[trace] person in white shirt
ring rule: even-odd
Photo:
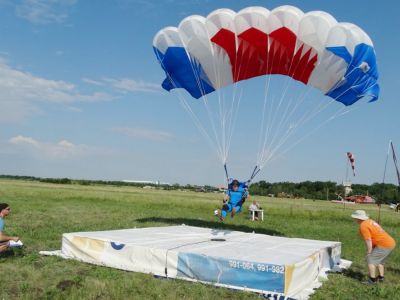
[[[249,211],[252,213],[254,210],[254,219],[257,220],[258,220],[259,214],[258,216],[259,212],[257,211],[262,209],[258,202],[255,200],[253,200],[253,201],[249,207]]]

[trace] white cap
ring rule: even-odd
[[[353,218],[361,220],[365,220],[369,219],[369,217],[365,211],[363,210],[357,210],[350,216]]]

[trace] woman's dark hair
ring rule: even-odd
[[[232,181],[231,185],[234,186],[239,186],[240,184],[238,180],[236,179]]]
[[[0,203],[0,211],[2,211],[2,210],[7,208],[8,207],[10,206],[6,203]]]

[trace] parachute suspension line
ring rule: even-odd
[[[329,122],[333,120],[338,116],[345,114],[346,113],[341,113],[340,115],[338,111],[335,115],[329,118],[320,124],[316,127],[315,127],[309,132],[305,135],[303,136],[294,143],[289,147],[283,151],[281,152],[280,156],[281,156],[285,154],[298,144],[304,140],[306,138],[311,135]],[[329,102],[328,106],[336,101],[333,99]],[[346,109],[346,107],[342,108],[339,111]],[[276,157],[272,158],[271,159],[269,162],[276,158]],[[325,108],[327,106],[326,104]],[[323,110],[322,108],[321,112]]]
[[[324,110],[327,106],[334,102],[341,96],[353,87],[356,86],[360,79],[358,79],[354,84],[335,98],[321,108],[321,104],[315,110],[304,115],[294,127],[299,127],[303,125],[313,118],[319,113]],[[284,150],[281,154],[282,155],[287,152],[292,148],[314,132],[321,128],[323,126],[330,121],[331,121],[338,117],[348,113],[357,108],[347,109],[345,112],[346,107],[341,109],[310,132],[301,138],[295,143],[288,148]],[[268,162],[272,160],[274,154],[286,141],[294,132],[288,135],[281,138],[280,144],[275,147],[268,156],[267,158],[264,157],[263,161],[260,165],[262,169]],[[342,81],[346,79],[354,70],[354,69],[346,75],[342,80],[335,84],[335,86],[331,90],[340,85]],[[288,116],[287,118],[288,120],[298,107],[300,103],[297,103]],[[301,102],[303,102],[305,98],[305,95],[302,98]],[[305,94],[308,94],[310,87],[309,89]],[[292,130],[290,127],[288,131]],[[286,119],[284,123],[287,123]],[[280,131],[278,129],[277,133]],[[273,142],[271,142],[272,147]]]
[[[230,149],[231,144],[236,125],[237,115],[240,107],[241,99],[243,93],[243,89],[241,88],[238,97],[238,90],[239,86],[237,84],[233,84],[232,99],[231,99],[228,112],[229,112],[229,116],[231,116],[232,117],[227,120],[228,122],[228,130],[226,131],[227,135],[227,152],[229,148]],[[236,48],[235,55],[235,62],[239,61],[238,60],[238,55],[239,43],[238,38],[235,34],[235,44]],[[231,68],[232,80],[234,82],[236,82],[236,71],[237,64],[235,63],[233,68]],[[240,67],[239,65],[239,71],[240,69],[241,65]]]
[[[263,151],[264,153],[265,141],[269,133],[269,124],[265,124],[265,117],[267,109],[267,105],[269,97],[268,98],[271,78],[273,76],[265,76],[266,79],[264,87],[264,99],[263,104],[262,119],[259,132],[258,152],[257,155],[256,167],[260,165],[262,156]],[[268,110],[268,116],[267,121],[271,120],[270,116],[273,109],[269,109],[271,110]],[[269,58],[267,61],[266,70],[268,74],[269,71]],[[264,137],[264,140],[261,138]],[[273,100],[270,101],[273,102]],[[271,106],[272,108],[272,103]],[[254,170],[253,173],[254,175]]]
[[[346,107],[347,106],[343,107],[330,117],[327,121],[330,121],[336,118],[356,109],[358,108],[354,108]],[[323,108],[319,111],[313,114],[313,116],[312,116],[303,122],[303,123],[308,121],[310,119],[315,115],[321,111],[325,109],[325,107],[329,105],[335,101],[341,96],[355,86],[356,84],[360,79],[358,79],[353,86],[350,87],[343,92],[332,100]],[[341,84],[339,83],[345,80],[354,70],[354,69],[351,71],[339,82],[335,84],[335,87],[330,90],[332,90]],[[326,123],[325,121],[324,124]]]
[[[216,149],[216,151],[221,159],[222,157],[219,145],[215,142],[213,140],[207,132],[207,131],[201,122],[192,109],[190,105],[178,87],[178,86],[168,72],[165,72],[167,76],[170,80],[176,89],[178,93],[178,98],[180,101],[180,103],[185,110],[189,115],[191,118],[193,122],[200,132],[206,139],[212,148]],[[195,76],[197,81],[198,75],[193,68],[192,63],[191,64],[193,73]],[[200,89],[200,85],[198,84],[198,85]]]
[[[213,128],[215,137],[218,142],[220,146],[222,164],[226,165],[228,155],[226,137],[226,131],[225,127],[226,121],[226,115],[224,105],[225,99],[224,95],[219,88],[222,84],[222,77],[216,62],[221,60],[221,58],[214,59],[215,56],[213,55],[212,65],[213,65],[214,78],[216,78],[216,85],[217,87],[216,92],[218,100],[218,108],[217,113],[213,114],[211,110],[207,107],[207,112],[209,117],[210,123],[212,123]],[[215,49],[214,44],[210,41],[210,47],[215,55],[223,55]],[[220,121],[219,124],[220,124],[217,131],[217,127],[215,124],[213,116],[215,116]],[[205,106],[208,106],[208,101],[204,100],[206,101],[203,102]],[[208,37],[210,34],[207,29]],[[218,134],[218,129],[220,132],[220,134]]]
[[[222,151],[224,167],[226,164],[228,156],[226,142],[226,131],[225,127],[226,121],[226,117],[224,112],[225,110],[225,99],[224,95],[219,88],[217,89],[218,101],[218,114],[217,118],[220,120],[220,129],[219,127],[222,143],[221,141],[222,147]],[[215,63],[213,63],[215,75],[217,75],[214,77],[218,78],[218,88],[221,84],[221,82],[222,82],[220,73],[217,74],[218,68],[217,68]]]
[[[291,136],[295,133],[295,129],[299,127],[298,123],[293,125],[289,128],[288,129],[284,135],[282,135],[278,142],[273,147],[273,143],[271,143],[270,148],[271,150],[267,152],[265,151],[264,150],[262,160],[260,163],[261,167],[265,167],[264,166],[275,154],[281,147],[289,138]],[[296,102],[300,103],[297,106],[302,102],[303,102],[305,97],[308,93],[308,92],[304,93],[303,94],[302,99]],[[294,112],[293,110],[290,114],[291,114],[295,113]],[[294,110],[297,108],[295,106]]]
[[[242,95],[242,91],[240,91],[240,93],[238,97],[235,95],[232,100],[231,103],[229,110],[226,111],[225,121],[226,147],[226,153],[228,156],[228,152],[230,148],[234,132],[234,130],[237,118],[241,100]]]
[[[336,82],[334,86],[330,88],[330,90],[326,93],[328,93],[336,89],[337,88],[345,81],[347,77],[351,75],[357,68],[353,68],[351,71],[340,80],[337,82]],[[350,87],[350,88],[354,87],[354,85]],[[345,92],[349,90],[347,88],[347,90]]]
[[[293,106],[291,111],[288,114],[285,120],[284,119],[284,124],[285,124],[289,125],[286,134],[288,137],[295,133],[295,130],[302,126],[301,120],[306,118],[307,112],[298,121],[291,124],[288,124],[289,120],[292,119],[292,115],[297,111],[300,106],[305,100],[309,93],[311,89],[312,88],[308,86],[307,90],[296,100]]]
[[[240,85],[234,84],[232,94],[232,98],[228,107],[223,103],[222,107],[223,123],[224,134],[226,135],[226,156],[227,158],[233,137],[235,131],[234,131],[238,117],[239,117],[240,106],[243,96],[243,89],[238,87]],[[231,70],[233,74],[240,74],[241,68],[246,64],[240,64],[238,69]],[[237,78],[233,78],[234,82]],[[235,55],[237,56],[237,52]]]
[[[215,142],[210,136],[207,131],[204,127],[202,123],[199,119],[186,99],[181,93],[179,90],[178,91],[180,102],[184,109],[185,109],[200,132],[206,139],[213,149],[215,149],[219,156],[221,156],[218,145]]]
[[[167,76],[172,83],[174,87],[178,93],[178,97],[180,101],[180,103],[187,112],[192,119],[198,129],[204,137],[208,140],[212,147],[216,147],[215,146],[212,141],[212,140],[193,111],[175,82],[168,72],[165,72]],[[158,54],[157,56],[160,62],[162,61],[159,56]]]
[[[286,84],[282,93],[278,107],[275,116],[278,115],[279,110],[283,100],[285,100],[286,106],[280,120],[274,135],[270,143],[270,148],[275,143],[279,144],[276,148],[280,148],[283,143],[285,143],[281,141],[286,141],[289,136],[291,135],[290,132],[293,129],[290,125],[284,136],[280,136],[278,141],[275,142],[278,138],[283,127],[288,121],[298,105],[300,97],[291,97],[288,101],[286,96],[290,86],[292,83],[291,77],[289,76],[286,81]],[[288,70],[292,70],[291,74],[294,74],[298,68],[299,64],[298,64],[293,67],[293,60],[292,60]],[[292,110],[289,114],[289,108],[292,107]],[[305,72],[303,68],[302,74]],[[290,135],[286,138],[284,137]],[[305,98],[305,93],[304,96]]]
[[[261,152],[262,156],[261,157],[260,166],[262,163],[263,158],[264,160],[265,154],[267,149],[272,148],[272,146],[275,142],[279,133],[280,128],[282,127],[282,123],[285,118],[285,117],[290,106],[290,103],[287,101],[283,101],[285,100],[287,93],[288,90],[291,83],[291,78],[287,77],[285,81],[285,84],[283,89],[279,98],[279,102],[275,109],[274,115],[272,120],[270,123],[270,127],[268,128],[268,132],[272,130],[272,125],[277,123],[277,115],[281,115],[279,123],[278,127],[277,125],[277,130],[273,130],[274,134],[270,140],[269,138],[269,134],[265,136],[264,145],[264,146]],[[283,102],[285,102],[286,106],[286,108],[283,113],[282,116],[279,112],[282,106]],[[292,67],[292,65],[289,65],[289,71]],[[267,144],[268,140],[269,142],[267,147]],[[273,109],[271,109],[272,113]]]
[[[279,103],[276,107],[274,114],[273,120],[269,122],[268,127],[265,131],[263,147],[261,149],[258,156],[258,165],[262,168],[264,164],[262,163],[269,157],[265,158],[268,149],[272,149],[276,139],[284,123],[286,123],[287,116],[293,114],[293,108],[291,113],[288,112],[289,108],[296,105],[291,105],[290,101],[285,101],[286,105],[286,108],[284,108],[284,112],[280,120],[277,130],[271,139],[269,139],[269,132],[272,128],[272,125],[276,123],[276,118],[279,113],[279,111],[282,106],[283,101],[287,98],[287,93],[291,84],[291,78],[287,77],[284,88],[281,94],[280,98]],[[297,66],[295,67],[292,72],[296,72]],[[271,151],[268,151],[268,156],[271,156]],[[292,62],[288,69],[292,69]],[[272,103],[271,105],[270,114],[273,110],[272,108]],[[271,98],[275,100],[275,97]],[[292,97],[292,102],[294,101]],[[268,141],[268,146],[266,145]],[[270,120],[272,119],[268,118]]]
[[[329,121],[333,119],[330,118],[318,126],[313,128],[314,129],[310,131],[306,134],[301,137],[295,142],[291,145],[282,151],[281,151],[279,156],[282,156],[295,146],[302,141],[307,137],[319,129]],[[276,159],[275,154],[279,149],[287,140],[294,132],[290,134],[285,136],[285,137],[281,142],[279,145],[275,146],[275,147],[271,152],[270,156],[263,162],[263,166],[274,159],[275,157]],[[314,114],[314,116],[320,112],[325,108],[323,108]],[[334,100],[333,99],[330,103],[325,106],[326,108],[329,104],[334,102]],[[299,124],[301,125],[299,126],[304,125],[299,123]],[[306,122],[301,122],[304,123]]]
[[[261,164],[261,168],[265,166],[268,162],[272,160],[275,155],[275,154],[281,147],[289,138],[291,136],[295,133],[295,129],[299,127],[305,123],[309,118],[306,114],[297,122],[298,123],[293,125],[288,129],[284,135],[282,135],[278,143],[272,147],[273,143],[269,143],[271,144],[270,149],[272,150],[268,151],[268,155],[267,156],[265,151],[263,154],[263,158]],[[304,100],[305,96],[308,93],[304,93],[301,102]],[[290,149],[293,147],[289,147],[291,148],[284,150],[282,154],[288,152],[286,151]],[[312,112],[308,114],[312,115]],[[318,113],[314,113],[315,116]],[[322,111],[323,109],[319,110]]]
[[[259,136],[258,149],[257,157],[256,166],[260,165],[262,158],[262,157],[264,150],[262,147],[262,137],[264,137],[264,140],[266,139],[268,132],[264,132],[268,129],[266,129],[265,120],[267,100],[267,93],[266,91],[265,94],[266,96],[264,97],[263,106],[262,118],[260,132]],[[264,142],[263,145],[265,144],[265,141]]]
[[[286,105],[285,104],[286,108],[285,108],[279,123],[275,132],[275,134],[271,142],[272,145],[273,143],[285,122],[284,122],[287,118],[289,108],[293,105],[290,103],[295,101],[294,98],[290,98],[289,101],[285,101]],[[286,96],[290,86],[291,86],[293,80],[292,79],[290,75],[286,78],[286,82],[280,98],[279,104],[277,110],[279,111],[280,108],[283,102],[287,97]],[[297,63],[293,68],[293,64],[294,60],[291,60],[288,70],[291,71],[291,75],[295,73],[299,65],[299,63]],[[303,68],[302,74],[304,73],[304,69]],[[277,115],[279,114],[275,114],[275,116]]]
[[[288,91],[291,81],[289,77],[286,80],[285,88],[283,90],[281,94],[280,99],[275,112],[273,118],[269,117],[267,125],[265,125],[265,112],[267,108],[267,102],[271,76],[267,76],[268,80],[265,85],[264,101],[264,105],[263,109],[261,126],[259,143],[261,146],[261,138],[263,135],[264,139],[262,145],[262,147],[260,146],[259,147],[257,162],[256,166],[251,176],[251,180],[255,177],[262,168],[266,153],[267,153],[266,149],[271,148],[276,138],[277,132],[276,132],[268,146],[267,145],[269,138],[269,133],[272,128],[272,126],[275,122],[276,118]],[[288,114],[289,107],[291,107],[290,103],[286,101],[286,108],[284,113],[279,123],[278,129],[280,129],[284,120]],[[273,68],[273,64],[274,60],[272,59],[272,63],[270,67],[269,64],[270,58],[267,61],[267,74],[271,73],[269,67]],[[271,109],[268,110],[270,116],[273,112],[273,107],[275,97],[272,97],[271,104]],[[289,65],[289,71],[292,67],[292,65]],[[293,72],[296,70],[294,68]]]
[[[292,108],[292,110],[284,117],[286,118],[282,118],[283,124],[287,124],[289,120],[290,120],[292,116],[297,110],[301,103],[302,104],[303,103],[311,89],[311,87],[310,86],[306,86],[308,87],[306,91],[300,96],[296,98],[297,97],[295,97],[291,99],[295,101],[292,101],[294,105],[292,106],[290,102],[287,107],[288,109],[290,105]],[[299,63],[298,63],[293,70],[292,73],[295,73],[299,65]],[[294,129],[297,125],[295,126],[290,126],[288,130],[292,130],[293,127]],[[301,76],[305,75],[304,74],[305,69],[303,69],[301,73]]]
[[[226,158],[224,154],[224,146],[220,143],[222,142],[219,137],[218,134],[216,127],[215,120],[214,122],[213,114],[208,104],[208,98],[204,96],[202,98],[205,109],[206,109],[207,115],[211,125],[216,143],[217,143],[222,163],[224,163],[226,162]]]
[[[221,119],[221,125],[225,140],[225,153],[226,157],[228,157],[232,139],[236,124],[236,119],[235,117],[240,106],[240,101],[242,93],[242,89],[239,94],[239,98],[237,97],[238,91],[238,85],[233,84],[232,89],[233,87],[231,99],[228,99],[228,97],[224,97],[224,100],[221,106],[222,110],[221,111],[222,118]],[[233,82],[234,80],[233,75],[235,71],[231,70],[232,77]],[[226,94],[223,95],[226,96]]]
[[[295,146],[302,141],[307,137],[322,127],[327,123],[334,119],[336,117],[330,117],[312,130],[303,136],[301,137],[294,143],[289,147],[282,151],[280,156],[285,154],[286,153]],[[333,99],[330,101],[322,107],[315,109],[309,116],[304,115],[302,120],[301,120],[297,123],[301,126],[303,125],[322,111],[331,104],[335,102],[335,100]],[[264,165],[268,162],[273,160],[273,156],[280,146],[277,146],[271,154],[268,160],[265,161]],[[286,136],[284,142],[283,140],[283,144],[289,137],[290,136]],[[343,110],[346,108],[342,108],[339,110]],[[322,106],[322,104],[318,105]]]
[[[257,52],[255,51],[250,47],[249,46],[246,50],[248,51],[248,55],[243,57],[247,57],[247,61],[242,61],[238,69],[235,69],[233,73],[237,76],[240,76],[241,72],[241,68],[244,67],[246,70],[247,65],[256,54],[257,56]],[[239,109],[238,109],[242,98],[242,94],[243,90],[241,88],[241,93],[238,99],[238,105],[236,108],[234,119],[233,118],[234,123],[235,123],[239,115]],[[258,169],[258,166],[256,166],[254,171],[250,178],[247,182],[249,184],[254,177],[254,176],[259,172],[255,173],[256,169]],[[232,130],[231,135],[229,140],[231,141],[233,136],[233,132]],[[234,82],[235,81],[239,78],[234,78]],[[236,98],[236,94],[235,92],[234,98]],[[269,78],[267,79],[270,80],[269,76],[265,76]],[[239,52],[235,53],[237,59],[237,53]]]
[[[203,103],[207,112],[208,117],[214,134],[214,139],[215,137],[214,143],[216,146],[218,155],[219,155],[220,160],[224,163],[226,159],[224,156],[223,152],[223,148],[221,145],[221,141],[219,140],[217,132],[215,127],[215,123],[212,117],[212,114],[208,105],[208,100],[202,81],[201,81],[198,73],[194,67],[194,64],[196,64],[196,59],[192,59],[188,52],[188,57],[190,58],[192,71],[195,77],[197,86],[201,90]]]
[[[267,143],[269,139],[270,131],[272,130],[272,126],[274,117],[271,115],[275,113],[274,112],[275,96],[271,97],[272,100],[268,101],[269,97],[268,98],[270,86],[272,76],[268,76],[268,81],[266,83],[264,91],[264,104],[263,119],[261,125],[259,145],[260,144],[257,157],[257,162],[256,167],[260,166],[266,149],[267,147]],[[268,57],[266,69],[268,75],[271,73],[274,66],[274,59],[275,51],[270,60]],[[265,117],[265,113],[267,109],[267,104],[270,103],[270,108],[268,111],[267,123],[266,125],[264,119]],[[261,144],[261,133],[264,138]],[[254,170],[252,176],[252,178],[254,174]],[[272,62],[270,65],[270,61]],[[270,43],[267,44],[270,45]]]
[[[355,71],[357,69],[361,67],[357,67],[352,70],[333,86],[327,93],[328,93],[341,85],[343,81],[345,81],[347,77],[351,75],[351,73]],[[334,99],[336,100],[344,94],[353,88],[357,86],[358,82],[362,79],[361,77],[357,79],[352,86],[349,87],[336,97]],[[377,85],[376,81],[371,87]]]

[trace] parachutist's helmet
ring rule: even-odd
[[[231,186],[239,186],[240,184],[238,180],[236,179],[232,181]]]

